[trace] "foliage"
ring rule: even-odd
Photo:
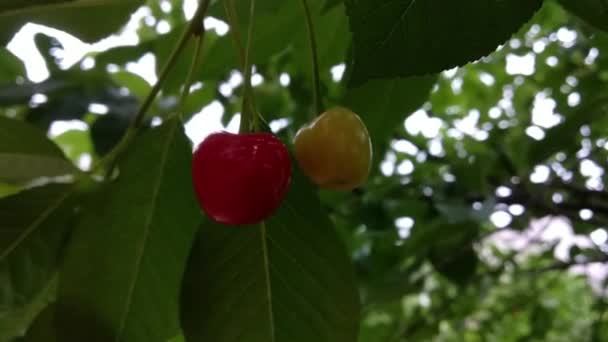
[[[207,15],[229,26],[229,32],[206,28],[198,67],[190,67],[197,46],[192,36],[174,61],[170,57],[194,13],[184,14],[182,1],[10,0],[0,4],[0,308],[0,341],[310,341],[352,342],[405,341],[606,341],[608,330],[603,279],[595,279],[593,290],[587,278],[570,271],[608,262],[608,249],[601,228],[608,228],[608,197],[605,167],[608,161],[608,44],[606,3],[600,0],[474,2],[395,0],[308,0],[316,32],[322,101],[326,106],[345,105],[357,112],[368,126],[374,145],[373,172],[366,185],[349,193],[315,189],[296,171],[287,199],[276,215],[256,227],[226,227],[208,221],[196,206],[189,175],[192,146],[184,132],[213,105],[223,108],[222,122],[226,124],[242,112],[241,57],[233,38],[240,31],[241,43],[251,23],[248,17],[250,1],[211,0]],[[316,115],[305,14],[299,1],[257,0],[251,60],[260,83],[254,87],[255,103],[265,125],[289,146],[298,129]],[[39,33],[34,40],[51,75],[40,83],[28,80],[24,63],[5,46],[27,21],[48,25],[91,43],[123,30],[136,30],[138,43],[90,51],[79,62],[67,67],[60,57],[67,52],[61,41]],[[156,88],[129,67],[144,56],[154,56],[159,84]],[[556,219],[564,223],[583,243],[546,239]],[[84,128],[51,135],[54,123],[76,121]],[[135,116],[155,89],[161,90],[142,117]],[[126,21],[141,5],[145,14],[125,28]],[[224,5],[233,3],[236,20],[227,17]],[[179,103],[184,86],[191,90],[186,102]],[[164,65],[172,67],[164,80]]]

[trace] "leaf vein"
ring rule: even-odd
[[[158,180],[154,186],[152,194],[152,200],[150,205],[150,209],[145,220],[142,241],[136,255],[133,275],[128,290],[125,305],[125,310],[120,320],[118,332],[115,341],[120,342],[122,338],[132,303],[134,292],[139,275],[140,269],[152,224],[153,214],[158,203],[158,199],[161,186],[169,152],[169,149],[173,141],[177,129],[178,123],[174,123],[165,142],[159,162],[161,166],[159,169]]]
[[[396,31],[401,23],[402,23],[406,24],[406,18],[412,8],[417,2],[417,0],[412,0],[410,3],[393,26],[388,35],[382,42],[379,46],[384,47]],[[406,26],[407,29],[407,24]]]
[[[265,222],[262,222],[260,225],[262,244],[264,264],[264,268],[266,284],[266,292],[268,304],[269,325],[271,337],[270,342],[275,342],[275,328],[274,315],[272,305],[272,291],[270,277],[270,267],[268,255],[267,238],[267,231]]]
[[[46,219],[72,194],[73,190],[67,191],[62,195],[50,206],[35,220],[27,227],[20,236],[4,250],[0,255],[0,261],[4,260],[7,256],[13,252],[19,245],[39,227],[42,223]]]

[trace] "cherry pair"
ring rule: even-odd
[[[288,189],[292,171],[291,161],[288,150],[280,140],[271,134],[264,133],[235,134],[224,132],[211,134],[199,145],[194,154],[192,169],[192,174],[195,191],[199,202],[206,214],[218,222],[230,225],[241,225],[258,223],[273,214],[282,202]],[[360,118],[353,112],[345,108],[338,107],[325,112],[308,125],[299,130],[294,140],[295,155],[302,170],[315,183],[324,188],[339,190],[350,190],[364,183],[369,174],[372,155],[371,144],[368,131]]]

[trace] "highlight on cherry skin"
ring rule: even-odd
[[[371,167],[372,155],[372,144],[367,128],[359,116],[348,108],[337,107],[328,110],[298,131],[294,139],[295,155],[301,169],[311,180],[322,188],[334,190],[351,190],[364,184],[368,178]]]
[[[259,223],[273,214],[281,204],[289,187],[292,171],[291,161],[288,150],[282,142],[272,134],[262,133],[235,134],[226,132],[218,132],[210,135],[197,147],[194,153],[192,167],[192,176],[195,192],[200,206],[208,216],[217,222],[228,225],[246,225]]]

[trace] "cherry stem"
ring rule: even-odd
[[[140,128],[145,118],[145,116],[160,91],[170,72],[176,64],[179,56],[182,54],[191,36],[201,32],[201,24],[209,6],[211,0],[201,0],[198,8],[188,26],[183,32],[178,42],[174,48],[169,58],[160,73],[157,81],[143,102],[126,132],[119,143],[93,167],[91,172],[97,171],[101,166],[108,165],[105,176],[106,180],[111,175],[117,162],[119,156],[130,144],[133,139],[136,135],[136,131]]]
[[[233,42],[237,51],[239,55],[239,60],[241,68],[245,68],[245,51],[243,47],[238,21],[238,17],[233,0],[229,0],[223,2],[227,18],[232,32]]]
[[[301,0],[305,13],[308,34],[312,58],[313,80],[313,100],[317,115],[321,115],[323,113],[324,109],[320,88],[321,84],[320,77],[320,71],[317,45],[315,32],[314,25],[311,12],[310,7],[307,0]]]
[[[251,80],[252,76],[251,53],[253,46],[253,39],[255,23],[255,0],[251,0],[250,7],[249,27],[248,31],[247,44],[244,59],[244,81],[242,109],[240,132],[255,132],[258,128],[258,120],[255,108],[254,109],[252,97],[253,98]]]
[[[202,59],[201,56],[204,45],[205,31],[204,23],[202,23],[201,30],[196,41],[195,51],[190,67],[186,80],[183,87],[179,102],[179,106],[178,115],[183,115],[187,99],[190,93],[190,88],[194,79],[194,75],[199,67]]]
[[[248,64],[248,59],[249,52],[246,52],[243,46],[239,24],[239,20],[233,0],[224,1],[224,9],[231,29],[234,33],[232,35],[234,44],[239,56],[240,67],[243,69],[243,76],[244,80],[243,87],[243,108],[241,116],[241,126],[239,130],[241,132],[254,131],[258,129],[258,119],[260,119],[256,109],[257,107],[255,103],[255,95],[252,90],[247,94],[247,69],[246,64]],[[255,8],[252,8],[250,22],[253,23],[254,19]],[[250,40],[246,49],[251,50]],[[253,38],[253,33],[250,29],[249,36]],[[248,103],[246,104],[244,100],[248,98]],[[253,117],[249,120],[249,113]],[[244,113],[249,109],[251,112]],[[252,123],[253,127],[250,127]],[[251,122],[246,122],[248,120]]]
[[[186,47],[189,40],[196,32],[200,32],[200,26],[203,21],[204,16],[209,6],[210,0],[202,0],[195,14],[187,27],[182,34],[176,46],[173,50],[168,60],[163,67],[157,81],[141,106],[134,119],[132,126],[137,127],[141,126],[147,112],[160,91],[170,72],[172,70],[181,54]]]

